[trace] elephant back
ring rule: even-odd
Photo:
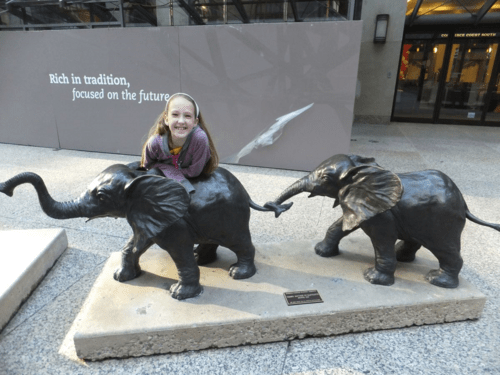
[[[411,233],[412,238],[427,248],[439,242],[441,238],[452,238],[459,236],[466,220],[466,203],[460,191],[453,181],[445,174],[435,169],[415,172],[398,174],[404,188],[403,196],[392,211],[401,227],[400,231],[404,233]]]
[[[191,197],[191,204],[190,211],[196,211],[207,210],[218,211],[222,208],[237,210],[244,210],[249,212],[249,196],[242,184],[232,173],[222,167],[218,167],[214,172],[209,175],[203,175],[190,180],[195,190]]]
[[[406,205],[408,209],[415,206],[428,207],[432,206],[438,209],[441,205],[443,210],[449,205],[457,205],[462,208],[465,207],[465,201],[460,191],[451,178],[442,172],[437,170],[425,170],[414,172],[397,174],[402,182],[404,188],[404,192],[400,203]]]

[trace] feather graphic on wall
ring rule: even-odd
[[[263,131],[237,153],[226,158],[221,162],[230,163],[238,163],[241,158],[249,154],[254,150],[272,145],[282,134],[284,128],[287,123],[307,110],[312,107],[314,103],[311,104],[295,111],[277,118],[275,123],[269,127],[269,129]]]

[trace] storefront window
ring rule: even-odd
[[[439,118],[451,120],[468,120],[472,122],[477,122],[481,120],[481,116],[485,105],[485,100],[498,47],[498,43],[490,43],[473,39],[467,39],[452,45],[450,61],[448,67],[440,113]]]
[[[487,108],[486,113],[486,121],[492,121],[500,123],[500,75],[498,72],[493,80],[494,85],[493,86],[490,94]]]
[[[498,13],[500,9],[500,2],[488,0],[407,0],[405,29],[400,68],[395,95],[392,119],[402,121],[414,121],[438,123],[475,124],[482,125],[500,125],[500,58],[497,53],[500,36],[498,29]]]
[[[499,59],[497,55],[499,42],[497,33],[460,32],[450,35],[446,33],[434,34],[434,36],[412,34],[403,44],[400,67],[393,111],[394,120],[450,123],[491,124],[500,120]],[[411,39],[416,37],[422,39]]]
[[[432,119],[439,86],[439,80],[442,69],[443,61],[446,45],[443,43],[428,41],[422,41],[404,44],[399,75],[394,112],[394,116],[408,118]]]

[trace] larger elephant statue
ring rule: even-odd
[[[360,227],[370,238],[375,251],[375,266],[366,270],[364,274],[365,279],[374,284],[393,285],[397,261],[409,262],[414,260],[417,250],[422,246],[430,250],[439,261],[439,269],[430,271],[426,277],[429,282],[440,287],[455,288],[459,283],[458,276],[463,264],[460,253],[461,247],[461,234],[467,219],[481,225],[487,226],[500,231],[500,225],[485,222],[471,214],[461,193],[453,181],[445,174],[436,170],[427,170],[415,172],[395,174],[379,166],[374,159],[353,155],[338,154],[324,161],[314,170],[290,186],[273,201],[265,204],[267,208],[277,207],[290,198],[302,192],[311,192],[310,196],[325,196],[335,199],[334,207],[340,205],[344,214],[328,228],[324,239],[315,246],[316,253],[325,257],[338,255],[340,240]]]
[[[179,281],[170,287],[171,297],[178,299],[193,298],[201,293],[199,264],[207,263],[215,259],[217,246],[222,245],[233,251],[237,257],[237,262],[229,268],[229,275],[235,279],[250,278],[256,271],[254,260],[255,251],[249,230],[250,208],[265,211],[271,210],[255,204],[237,178],[227,170],[219,168],[211,174],[189,179],[195,190],[190,195],[181,184],[174,180],[164,177],[159,170],[143,171],[137,169],[138,162],[128,165],[116,164],[107,168],[89,185],[88,190],[75,200],[67,202],[56,202],[51,198],[41,177],[33,173],[22,173],[0,184],[0,191],[10,196],[18,185],[30,182],[36,189],[42,209],[49,216],[55,219],[113,217],[126,218],[134,233],[122,250],[121,266],[114,274],[114,278],[121,282],[133,279],[140,275],[139,259],[146,250],[155,243],[168,252],[177,266]],[[286,210],[289,206],[282,206],[277,209]],[[199,244],[194,252],[193,244]]]

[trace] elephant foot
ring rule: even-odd
[[[317,254],[323,257],[330,257],[339,255],[339,248],[337,243],[333,246],[329,245],[326,241],[321,241],[316,244],[314,249],[316,254]]]
[[[218,245],[212,245],[200,244],[194,249],[194,253],[195,259],[198,265],[205,265],[213,262],[216,261],[217,257],[217,253],[216,252]]]
[[[364,271],[364,278],[368,281],[373,284],[388,286],[394,284],[394,275],[392,274],[383,273],[379,271],[374,267],[370,268],[369,268]]]
[[[140,266],[136,266],[138,267],[121,267],[117,269],[114,273],[113,278],[119,282],[123,282],[128,281],[134,279],[139,276],[140,276],[141,272],[141,270]]]
[[[441,269],[432,270],[426,275],[426,279],[432,284],[440,287],[447,288],[454,288],[458,287],[459,283],[458,275],[451,275],[447,273]]]
[[[199,295],[203,292],[203,288],[200,284],[194,285],[188,285],[182,284],[180,282],[173,284],[170,288],[171,297],[178,300],[181,300],[195,297]]]
[[[244,264],[238,263],[231,265],[231,266],[229,270],[229,275],[234,279],[244,279],[249,278],[255,274],[256,272],[256,268],[253,262],[250,264]]]

